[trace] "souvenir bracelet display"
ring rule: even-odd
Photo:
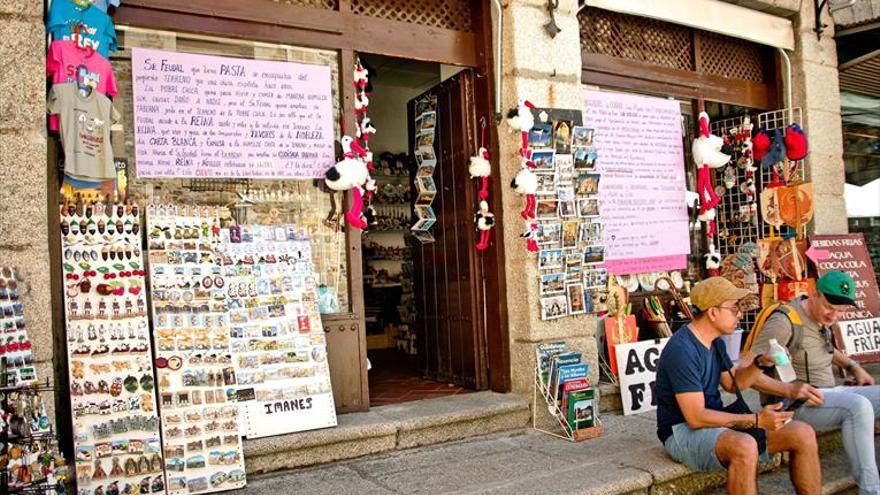
[[[253,438],[337,425],[326,353],[326,343],[317,304],[316,278],[308,236],[291,225],[269,226],[235,226],[221,230],[219,250],[226,282],[227,305],[229,313],[230,343],[238,387],[237,398],[242,409],[246,435]]]
[[[239,409],[235,402],[236,375],[232,363],[226,301],[226,282],[219,264],[215,262],[214,246],[219,239],[219,218],[215,208],[193,208],[151,204],[147,209],[147,224],[158,391],[162,410],[161,418],[168,492],[172,494],[205,493],[243,487],[246,483],[240,428]]]
[[[3,362],[4,367],[3,374],[0,379],[9,385],[25,384],[32,382],[37,378],[33,365],[33,356],[32,345],[26,331],[22,304],[20,300],[15,270],[10,267],[1,267],[0,272],[0,323],[2,323],[2,335],[0,335],[0,358]]]
[[[61,219],[66,327],[77,483],[80,495],[109,495],[129,493],[165,493],[165,486],[146,307],[145,274],[142,261],[140,224],[138,206],[96,203],[61,206]]]

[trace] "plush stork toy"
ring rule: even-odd
[[[716,252],[714,244],[710,242],[708,248],[708,252],[704,255],[705,261],[705,265],[708,273],[710,277],[719,276],[720,274],[721,259],[720,254]]]
[[[494,214],[489,211],[489,204],[485,201],[480,201],[480,208],[475,214],[474,218],[476,227],[480,234],[480,239],[475,248],[479,251],[483,251],[489,247],[490,233],[495,224]]]
[[[521,132],[521,136],[522,142],[520,151],[522,155],[528,147],[528,133],[534,126],[534,117],[532,110],[536,108],[532,103],[524,99],[520,99],[517,108],[510,109],[507,114],[507,123],[513,130]]]
[[[526,222],[526,226],[525,230],[521,235],[521,237],[525,238],[527,245],[527,250],[530,252],[538,252],[539,250],[537,240],[538,236],[539,224],[533,221],[531,222]]]
[[[478,194],[479,199],[484,201],[488,199],[489,193],[488,186],[491,173],[490,155],[486,148],[480,147],[477,154],[478,155],[470,157],[469,172],[471,178],[481,178],[481,188]]]
[[[353,190],[353,204],[345,216],[350,226],[360,229],[367,228],[367,223],[363,217],[363,200],[364,188],[368,187],[369,173],[365,160],[366,152],[351,136],[344,136],[341,140],[343,152],[343,159],[325,172],[325,182],[330,189],[340,191]]]
[[[511,187],[519,194],[525,195],[526,201],[523,210],[519,213],[524,220],[534,219],[536,215],[536,195],[538,183],[537,177],[528,167],[523,167],[517,174],[511,182]]]
[[[715,234],[715,208],[722,199],[714,190],[711,180],[711,170],[725,166],[730,161],[731,156],[721,152],[724,142],[722,138],[711,134],[709,128],[709,116],[702,111],[699,115],[700,135],[692,142],[692,155],[698,169],[697,181],[696,185],[700,200],[699,220],[707,223],[707,237],[712,238]]]

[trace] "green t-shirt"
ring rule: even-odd
[[[62,83],[53,86],[48,97],[48,113],[60,115],[62,144],[65,152],[65,174],[77,179],[86,180],[107,180],[116,178],[110,136],[111,124],[119,119],[118,114],[107,97],[93,89],[87,97],[79,91],[76,83]]]

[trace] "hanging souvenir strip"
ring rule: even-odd
[[[237,398],[242,409],[247,438],[255,438],[337,425],[326,353],[326,344],[317,303],[316,276],[307,235],[299,232],[291,225],[277,226],[236,226],[222,230],[220,250],[226,281],[232,356],[238,385]]]
[[[36,379],[36,374],[33,364],[32,342],[28,338],[15,270],[10,267],[1,267],[0,272],[0,324],[2,324],[2,340],[0,340],[0,357],[5,375],[0,378],[0,383],[9,386],[22,385],[33,383]]]
[[[147,223],[157,376],[168,490],[170,494],[206,493],[241,488],[246,484],[238,407],[235,403],[236,376],[232,364],[226,302],[226,283],[219,264],[215,263],[214,246],[219,237],[219,221],[216,209],[151,204],[147,212]]]
[[[429,231],[436,222],[436,216],[431,205],[436,195],[437,190],[433,175],[437,162],[434,144],[436,133],[437,111],[437,95],[430,95],[416,102],[415,109],[416,119],[414,124],[415,138],[414,144],[415,154],[418,166],[415,181],[417,196],[415,210],[416,221],[411,227],[414,237],[423,243],[434,242],[434,237]]]
[[[146,300],[138,207],[129,205],[96,203],[83,206],[64,205],[61,212],[62,247],[65,294],[66,337],[68,354],[77,484],[80,495],[104,495],[112,493],[165,493],[165,486],[146,307]]]

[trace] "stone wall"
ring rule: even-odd
[[[572,316],[546,322],[540,320],[537,260],[535,254],[527,251],[524,240],[520,236],[525,226],[519,215],[524,199],[507,186],[519,170],[520,164],[518,153],[520,142],[519,134],[512,132],[505,122],[499,128],[500,171],[504,192],[502,196],[504,223],[509,332],[511,349],[511,377],[513,393],[531,394],[535,358],[534,349],[538,342],[565,339],[574,348],[584,353],[584,359],[593,364],[593,379],[597,380],[596,318],[588,315]],[[555,19],[562,31],[552,40],[542,28],[550,19],[545,0],[519,0],[508,2],[503,10],[502,111],[515,107],[519,98],[526,98],[539,107],[582,109],[583,103],[580,79],[581,63],[576,0],[560,0]]]
[[[33,344],[38,378],[53,380],[53,342],[52,291],[51,287],[47,201],[47,142],[45,130],[46,99],[45,66],[46,36],[43,21],[43,2],[32,0],[0,0],[0,58],[8,69],[0,78],[0,184],[0,265],[14,266],[18,271],[27,328]]]
[[[809,152],[806,162],[808,174],[813,183],[815,214],[812,232],[817,234],[830,233],[844,233],[848,231],[847,216],[843,194],[845,178],[838,66],[833,22],[827,8],[823,10],[821,21],[827,25],[820,41],[813,30],[815,26],[813,2],[802,2],[799,13],[794,19],[796,48],[792,55],[793,105],[803,107],[804,129],[808,138]]]

